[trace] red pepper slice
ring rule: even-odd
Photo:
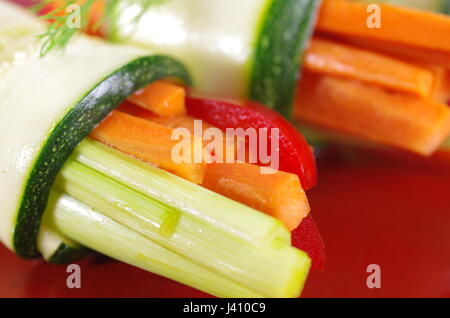
[[[227,101],[191,97],[187,97],[186,102],[187,112],[194,117],[204,120],[221,129],[232,128],[240,128],[244,129],[251,128],[266,128],[270,131],[271,128],[279,128],[279,169],[282,171],[293,173],[298,175],[303,188],[307,190],[315,186],[317,181],[317,173],[314,156],[310,147],[303,136],[283,117],[279,114],[255,102],[245,102],[242,104],[238,104]],[[268,144],[270,144],[270,134],[268,134]]]
[[[302,135],[283,117],[277,113],[257,103],[251,102],[245,102],[241,104],[225,101],[192,97],[187,97],[186,102],[187,112],[194,117],[204,120],[217,127],[222,129],[231,128],[241,128],[246,129],[250,127],[259,128],[279,128],[280,146],[280,170],[297,174],[304,188],[309,189],[315,185],[317,180],[317,174],[314,157],[310,148]],[[326,258],[324,243],[316,224],[310,214],[309,216],[303,219],[299,227],[292,232],[292,245],[306,252],[312,260],[312,269],[323,270]]]
[[[323,270],[325,266],[326,258],[325,246],[322,238],[315,222],[310,213],[306,218],[304,218],[298,228],[292,232],[292,245],[304,251],[308,254],[312,261],[312,269]]]

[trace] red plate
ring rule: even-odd
[[[304,292],[304,297],[450,297],[450,168],[409,165],[378,159],[378,161],[349,162],[325,161],[319,163],[319,185],[308,193],[314,215],[327,246],[327,263],[325,271],[311,273]],[[0,245],[0,297],[205,297],[203,293],[166,279],[100,256],[80,262],[82,273],[82,289],[71,290],[66,287],[66,267],[49,265],[39,261],[25,261],[18,258]],[[365,271],[369,264],[378,264],[381,269],[381,289],[368,289],[366,282],[369,273]],[[29,0],[20,0],[15,2],[29,3]]]

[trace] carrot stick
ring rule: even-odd
[[[422,99],[406,94],[390,92],[381,88],[356,81],[325,75],[321,76],[305,72],[305,76],[300,83],[296,98],[295,115],[298,120],[337,132],[347,134],[386,145],[396,146],[425,155],[429,155],[438,148],[442,141],[450,134],[450,112],[447,105],[428,99]]]
[[[135,93],[128,98],[128,100],[152,112],[157,115],[164,117],[168,117],[180,115],[185,113],[185,89],[178,85],[162,81],[156,81]]]
[[[438,101],[446,103],[450,100],[450,75],[447,69],[450,69],[450,53],[440,51],[414,48],[409,46],[397,44],[386,45],[381,42],[373,40],[355,39],[339,39],[342,41],[368,49],[378,53],[387,54],[397,59],[400,59],[404,62],[417,65],[422,68],[429,69],[432,73],[434,78],[433,85],[431,92],[431,98]]]
[[[354,45],[377,52],[390,55],[395,58],[403,60],[405,59],[419,61],[423,63],[430,63],[437,64],[443,67],[450,68],[450,52],[424,48],[420,48],[409,45],[397,43],[391,43],[387,45],[385,42],[373,39],[368,39],[347,37],[343,36],[335,39]]]
[[[90,9],[88,13],[88,23],[86,32],[91,35],[102,36],[102,32],[101,28],[102,26],[100,23],[102,19],[105,8],[105,0],[95,0],[91,5]],[[46,7],[50,10],[58,9],[59,8],[63,8],[67,3],[67,1],[61,0],[53,0],[48,3]],[[83,4],[88,0],[76,0],[73,4]],[[60,13],[60,15],[67,14],[63,9]]]
[[[226,162],[227,154],[232,158],[236,159],[238,157],[238,153],[239,149],[243,149],[247,154],[253,149],[249,149],[246,145],[244,137],[236,136],[227,140],[227,133],[222,131],[223,137],[222,148],[218,149],[214,149],[208,148],[208,146],[212,140],[204,140],[204,145],[212,155],[216,162]],[[206,131],[211,128],[218,129],[218,128],[202,120],[202,131],[195,131],[195,121],[199,120],[191,116],[185,115],[173,119],[173,120],[170,124],[167,120],[165,124],[170,126],[168,127],[175,128],[184,128],[188,129],[191,133],[196,135],[202,138]],[[157,119],[156,122],[161,121],[161,119]],[[227,142],[231,141],[232,143]],[[249,157],[250,155],[246,156]]]
[[[302,219],[308,215],[310,209],[306,195],[301,186],[298,176],[294,174],[278,171],[273,174],[261,174],[259,166],[243,163],[227,163],[175,164],[171,159],[171,150],[175,143],[171,139],[173,129],[153,122],[148,119],[139,118],[121,111],[113,111],[90,135],[104,143],[141,160],[151,163],[193,182],[200,183],[207,188],[218,193],[280,219],[290,231],[294,229],[300,224]],[[189,116],[178,116],[180,117],[164,118],[166,125],[186,128],[191,125],[193,118]],[[121,106],[125,109],[134,110],[133,106]],[[154,118],[158,117],[150,113]]]
[[[310,210],[307,198],[297,175],[279,171],[274,174],[260,174],[260,166],[244,163],[236,163],[232,164],[218,163],[211,163],[206,166],[205,174],[202,185],[211,190],[263,212],[281,220],[286,226],[291,231],[297,227],[303,218],[307,216]]]
[[[205,162],[195,163],[193,156],[189,162],[176,163],[172,158],[172,150],[179,141],[171,139],[172,135],[173,129],[118,111],[113,111],[98,127],[91,132],[91,137],[134,157],[162,168],[188,180],[198,184],[202,182],[205,169]],[[191,143],[191,154],[194,154],[194,144],[202,141],[199,138],[192,136]]]
[[[148,110],[128,101],[123,102],[118,109],[119,110],[128,114],[157,123],[170,128],[174,128],[179,127],[175,124],[182,119],[185,115],[176,116],[168,117],[163,117],[159,116]]]
[[[441,50],[446,52],[450,52],[450,41],[447,40],[450,33],[450,18],[445,15],[424,11],[417,10],[404,7],[378,3],[381,9],[381,28],[369,28],[367,22],[371,16],[372,12],[368,12],[368,3],[343,0],[324,0],[317,24],[317,30],[321,32],[325,32],[361,38],[381,40],[387,43],[396,43],[409,45],[422,48]]]
[[[101,22],[104,12],[106,4],[105,1],[107,0],[97,0],[93,2],[90,12],[89,20],[88,33],[88,34],[100,36],[102,35],[102,27]]]
[[[159,117],[147,110],[130,103],[125,103],[120,106],[119,110],[140,118],[146,119],[159,124],[173,129],[180,128],[186,128],[193,134],[203,139],[203,135],[207,129],[216,127],[202,120],[202,131],[195,131],[195,122],[196,118],[188,115],[184,115],[171,117]],[[245,140],[241,137],[236,137],[234,144],[227,143],[225,132],[221,151],[218,152],[213,149],[208,149],[213,157],[216,161],[225,162],[227,154],[232,154],[231,157],[235,159],[237,158],[238,150],[241,147],[245,147]],[[208,139],[203,142],[205,148],[210,142]],[[246,151],[251,151],[249,150],[247,146]]]
[[[393,58],[351,46],[341,44],[332,41],[315,38],[311,42],[310,46],[305,56],[304,68],[311,72],[324,74],[337,75],[355,79],[365,82],[378,85],[390,89],[405,92],[424,97],[430,95],[434,80],[432,72],[424,68],[411,64],[402,62]]]
[[[434,85],[432,89],[431,98],[434,100],[444,103],[448,103],[450,100],[450,74],[448,70],[440,66],[431,66],[430,69],[432,69],[435,74],[435,81]]]

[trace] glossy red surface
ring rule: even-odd
[[[450,167],[445,165],[428,165],[412,163],[406,157],[407,163],[393,161],[382,157],[375,160],[347,161],[329,159],[319,163],[319,185],[308,193],[314,216],[327,246],[327,263],[324,272],[312,271],[302,296],[307,297],[450,297]],[[66,284],[66,267],[51,265],[38,261],[23,261],[0,245],[0,297],[203,297],[207,295],[177,283],[118,262],[99,256],[81,261],[82,289],[67,289]],[[366,283],[367,276],[366,269],[369,264],[378,264],[381,268],[381,289],[368,289]],[[29,0],[20,0],[14,2],[29,3]],[[444,160],[450,162],[450,155]]]
[[[378,158],[377,160],[347,161],[329,159],[319,162],[319,185],[309,195],[314,215],[327,246],[327,262],[325,271],[311,273],[304,292],[304,297],[450,297],[450,188],[450,169],[439,166],[427,166],[392,162]],[[82,289],[71,290],[66,287],[66,267],[49,265],[39,261],[30,262],[19,259],[4,248],[0,246],[0,297],[201,297],[205,294],[166,279],[102,257],[91,258],[81,263]],[[368,264],[378,264],[381,268],[381,289],[369,289],[366,285]]]
[[[293,173],[298,175],[303,188],[308,190],[314,187],[317,182],[317,171],[314,157],[311,149],[303,135],[298,132],[292,124],[278,113],[258,103],[251,101],[245,101],[240,104],[236,102],[225,101],[217,99],[193,97],[189,95],[186,99],[186,109],[188,114],[192,116],[203,120],[223,130],[231,128],[238,129],[266,129],[267,134],[265,138],[260,137],[258,141],[260,146],[263,140],[268,148],[267,151],[270,156],[274,151],[268,147],[272,147],[272,129],[278,129],[279,139],[278,153],[279,159],[279,169],[282,171]],[[258,153],[260,150],[258,146],[250,151]]]

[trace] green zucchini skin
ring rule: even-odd
[[[445,14],[450,15],[450,0],[443,0],[443,4],[441,9],[441,13]]]
[[[80,246],[76,247],[70,246],[62,243],[55,252],[47,261],[48,263],[58,265],[62,265],[72,263],[82,258],[91,252],[87,248]]]
[[[288,118],[292,117],[292,103],[296,83],[299,79],[302,56],[313,30],[320,2],[319,0],[273,0],[268,9],[258,37],[250,75],[249,96],[250,98],[276,110]]]
[[[156,80],[167,77],[175,77],[190,85],[190,76],[182,64],[167,56],[156,55],[136,59],[108,76],[82,98],[64,117],[55,127],[38,155],[25,187],[19,209],[13,240],[14,249],[18,255],[24,258],[34,258],[39,256],[37,245],[37,237],[39,233],[41,218],[46,207],[50,190],[57,174],[80,141],[87,136],[98,123],[131,94],[135,91]],[[61,256],[67,254],[68,249],[62,245],[60,252],[54,258],[56,263],[65,258]]]

